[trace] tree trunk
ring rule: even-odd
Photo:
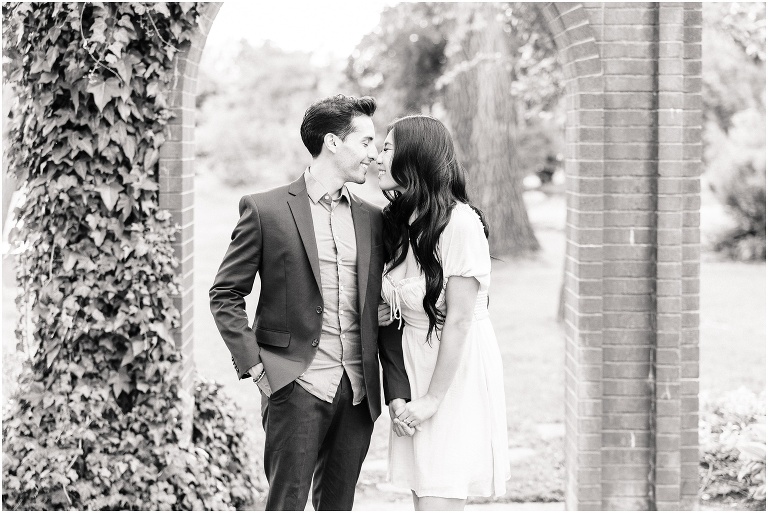
[[[475,4],[457,4],[457,34],[462,47],[450,56],[448,69],[455,73],[445,92],[445,102],[460,159],[467,171],[470,198],[485,213],[490,229],[490,247],[493,255],[520,254],[538,250],[539,245],[529,221],[523,200],[522,176],[516,161],[516,110],[510,90],[512,81],[510,38],[504,31],[502,24],[494,18],[500,9],[495,4],[479,3]]]

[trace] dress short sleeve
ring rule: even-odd
[[[443,271],[444,280],[451,276],[475,277],[477,278],[491,274],[491,264],[488,241],[485,236],[482,223],[477,213],[468,205],[460,203],[454,207],[449,221],[439,240],[440,254]]]

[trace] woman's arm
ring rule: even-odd
[[[398,417],[403,421],[413,426],[419,425],[433,416],[448,390],[453,380],[461,361],[472,322],[477,295],[479,288],[479,282],[473,277],[450,276],[448,280],[446,292],[446,316],[442,331],[440,346],[435,367],[427,394],[407,404],[404,410]]]

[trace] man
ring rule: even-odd
[[[368,165],[377,158],[372,118],[376,108],[375,99],[339,95],[313,103],[305,113],[300,133],[313,161],[300,178],[289,185],[241,198],[239,207],[241,216],[210,293],[211,309],[219,330],[230,351],[239,378],[250,375],[262,390],[262,421],[266,435],[264,465],[269,485],[267,510],[303,510],[314,478],[312,499],[315,510],[351,510],[360,469],[368,449],[375,419],[381,411],[378,353],[384,373],[384,395],[392,414],[410,400],[410,388],[404,368],[400,333],[394,327],[377,327],[383,265],[382,220],[380,209],[351,195],[344,183],[364,183]],[[250,293],[257,272],[261,278],[261,290],[253,329],[249,327],[243,298]]]

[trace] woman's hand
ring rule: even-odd
[[[404,399],[393,399],[389,405],[389,411],[392,422],[392,429],[398,437],[405,436],[413,436],[415,430],[407,426],[398,419],[397,415],[405,410],[406,403]]]
[[[419,430],[421,424],[432,417],[436,412],[439,406],[440,402],[435,396],[428,394],[420,398],[412,401],[406,404],[404,409],[397,415],[398,419],[407,426]]]

